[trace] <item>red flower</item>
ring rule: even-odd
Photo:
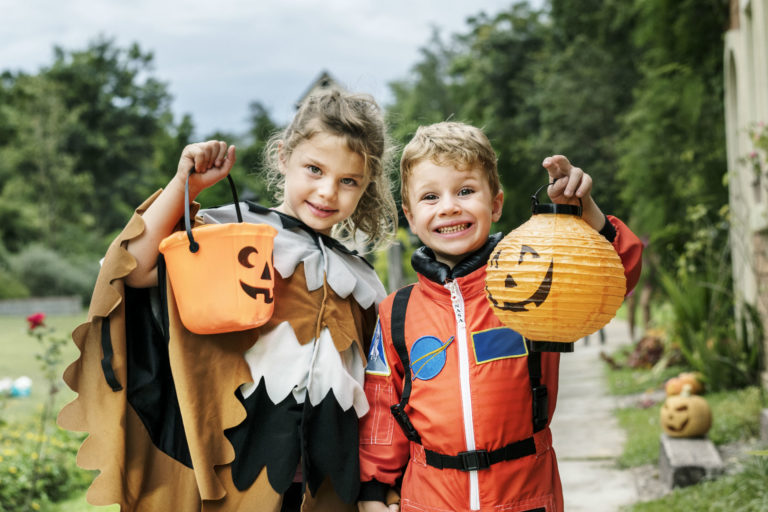
[[[26,317],[29,324],[29,329],[32,330],[40,326],[44,325],[45,313],[36,313]]]

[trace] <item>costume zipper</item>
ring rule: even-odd
[[[469,367],[469,352],[467,336],[467,328],[465,318],[465,307],[463,297],[456,280],[446,282],[445,287],[450,291],[452,306],[456,322],[456,340],[458,344],[460,384],[462,403],[464,432],[467,451],[472,451],[476,449],[471,397]],[[470,510],[480,510],[478,470],[469,471],[470,487]]]

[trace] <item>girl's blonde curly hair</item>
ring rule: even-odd
[[[317,133],[322,131],[344,138],[350,150],[362,156],[365,163],[365,173],[368,184],[353,214],[333,228],[332,236],[343,243],[351,242],[358,248],[373,250],[381,248],[392,240],[397,227],[397,212],[392,193],[391,160],[393,149],[386,132],[386,126],[380,108],[371,96],[333,90],[308,97],[301,105],[289,126],[269,139],[265,152],[265,158],[268,186],[274,190],[274,198],[279,204],[284,198],[284,177],[279,168],[280,150],[285,159],[289,158],[297,146]]]

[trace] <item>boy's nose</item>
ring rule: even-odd
[[[445,215],[454,214],[460,212],[461,208],[458,202],[455,198],[451,197],[446,197],[441,200],[440,204],[439,213]]]

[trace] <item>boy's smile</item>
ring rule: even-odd
[[[407,201],[404,201],[403,210],[412,230],[426,246],[433,250],[437,260],[452,267],[470,253],[480,248],[486,241],[490,231],[491,224],[500,218],[503,201],[503,192],[499,191],[493,198],[485,171],[477,167],[466,170],[459,170],[451,165],[440,165],[425,159],[414,166],[409,177],[409,189]]]

